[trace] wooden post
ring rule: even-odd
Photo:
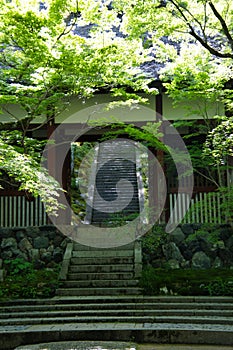
[[[164,151],[159,149],[150,148],[151,153],[149,153],[149,198],[150,208],[154,211],[155,211],[161,207],[162,203],[160,203],[161,197],[160,195],[161,193],[161,180],[159,177],[159,171],[158,166],[159,165],[154,162],[154,158],[155,156],[157,160],[161,166],[164,171]],[[155,108],[156,116],[156,122],[157,122],[161,121],[161,125],[160,129],[162,133],[163,131],[163,124],[162,115],[163,111],[162,104],[162,93],[160,92],[156,97],[156,110]],[[164,220],[164,213],[160,219],[160,220]],[[161,137],[159,141],[163,141],[163,137]],[[152,221],[153,219],[153,214],[152,216]]]

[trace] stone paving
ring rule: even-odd
[[[79,323],[57,324],[44,324],[12,326],[0,326],[0,332],[8,332],[19,331],[23,332],[32,331],[54,331],[54,330],[62,332],[62,331],[77,330],[88,330],[105,331],[114,329],[121,330],[158,330],[162,329],[177,330],[191,330],[200,331],[202,330],[231,332],[233,335],[233,325],[209,324],[198,324],[176,323],[173,324],[169,323],[126,323],[120,322],[110,323],[106,322],[107,323]]]
[[[81,341],[77,342],[60,342],[46,343],[33,345],[21,346],[16,348],[15,350],[137,350],[136,345],[137,344],[133,344],[124,342],[108,342],[88,341]]]
[[[87,341],[77,342],[71,341],[73,342],[62,342],[46,343],[33,345],[21,346],[16,348],[15,350],[215,350],[219,349],[220,350],[233,350],[233,346],[220,346],[222,347],[212,345],[208,346],[208,345],[203,346],[201,345],[191,345],[169,344],[139,344],[120,342],[109,342]]]

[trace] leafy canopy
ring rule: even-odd
[[[69,97],[75,95],[81,99],[91,96],[100,89],[109,91],[118,98],[125,100],[129,99],[133,102],[145,101],[134,93],[127,93],[126,88],[130,87],[134,91],[141,90],[150,91],[148,84],[151,80],[144,75],[140,67],[141,63],[150,59],[140,40],[127,38],[116,30],[120,24],[119,11],[109,8],[110,1],[81,0],[77,1],[47,0],[43,3],[38,0],[14,0],[0,2],[1,19],[0,24],[0,63],[1,67],[0,76],[0,84],[1,88],[0,99],[1,110],[13,125],[8,130],[20,128],[22,132],[17,134],[21,141],[14,137],[14,142],[9,141],[13,134],[0,131],[0,170],[21,185],[19,189],[28,191],[34,195],[40,195],[47,205],[47,210],[56,210],[56,200],[60,187],[38,164],[39,158],[37,146],[25,136],[34,130],[31,124],[37,121],[37,128],[53,121],[54,117],[66,108],[69,101]],[[11,105],[20,105],[21,114],[12,111]]]

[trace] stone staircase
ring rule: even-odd
[[[113,295],[136,295],[140,293],[140,289],[138,286],[138,279],[141,274],[142,261],[141,256],[141,246],[139,240],[130,244],[120,247],[104,249],[85,246],[74,242],[68,243],[64,257],[60,275],[61,286],[57,291],[57,296]]]
[[[88,195],[92,206],[87,206],[87,210],[86,221],[94,225],[104,227],[121,225],[123,220],[131,220],[140,213],[139,189],[140,185],[140,179],[136,166],[137,162],[136,149],[133,143],[127,140],[119,139],[101,143],[100,142],[92,170],[92,175],[90,181],[90,186],[91,190]],[[117,188],[122,180],[121,184],[121,188]]]
[[[197,344],[233,345],[233,298],[227,297],[168,297],[152,297],[140,296],[91,296],[59,297],[43,300],[16,300],[4,302],[0,302],[0,350],[14,349],[16,346],[44,342],[76,340],[123,341],[133,340],[140,343]]]

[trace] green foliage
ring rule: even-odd
[[[46,207],[47,212],[54,215],[57,215],[57,211],[60,206],[57,200],[60,191],[62,190],[59,184],[49,175],[47,170],[41,168],[38,162],[38,156],[37,149],[34,142],[29,142],[30,139],[25,139],[28,148],[30,147],[30,152],[33,156],[22,153],[22,148],[17,145],[18,140],[15,147],[11,144],[12,140],[10,136],[20,135],[18,133],[12,134],[7,138],[5,132],[2,137],[0,134],[0,174],[4,172],[17,183],[19,183],[19,190],[26,191],[36,197],[40,196]]]
[[[204,270],[194,270],[190,269],[180,270],[182,269],[177,270],[155,269],[151,267],[145,267],[142,273],[142,276],[140,281],[140,285],[143,289],[143,295],[159,295],[163,294],[178,295],[204,295],[233,296],[233,279],[231,270],[227,269],[220,269],[216,270],[212,269]]]
[[[219,192],[221,197],[220,207],[224,216],[226,222],[231,223],[233,222],[233,186],[226,186],[228,187],[223,187],[219,188]]]
[[[168,235],[167,234],[165,231],[165,227],[163,227],[160,225],[154,225],[151,230],[146,233],[147,234],[142,237],[142,248],[143,252],[147,255],[153,255],[157,250],[160,245],[166,241]]]
[[[217,244],[220,239],[220,231],[216,226],[216,224],[202,224],[201,228],[197,230],[196,230],[194,234],[190,234],[186,239],[186,242],[189,242],[198,239],[203,238],[208,242],[212,243],[213,244]]]
[[[208,135],[206,141],[204,145],[204,156],[211,158],[211,164],[216,167],[218,165],[226,165],[228,157],[233,155],[233,117],[228,118],[224,117],[220,118],[218,117],[220,122],[221,123],[211,130]]]
[[[135,91],[143,87],[149,89],[147,83],[151,81],[141,73],[140,64],[150,59],[147,54],[147,50],[143,50],[140,40],[128,40],[123,37],[117,37],[112,28],[119,24],[118,13],[113,10],[109,10],[107,5],[92,0],[75,2],[71,0],[64,2],[56,0],[46,1],[46,8],[39,10],[39,1],[28,2],[25,7],[25,1],[13,1],[1,4],[2,21],[0,25],[2,49],[0,58],[2,62],[1,78],[3,89],[0,99],[0,103],[19,103],[26,112],[26,116],[32,118],[39,117],[44,121],[43,114],[50,118],[58,113],[65,107],[61,99],[75,94],[83,97],[90,96],[99,88],[109,88],[116,92],[119,86],[131,86]],[[77,24],[81,26],[92,25],[88,38],[74,32]],[[125,93],[125,89],[121,88],[118,94]],[[133,99],[138,98],[133,93]]]
[[[1,44],[0,61],[1,68],[0,77],[1,92],[0,99],[1,110],[6,121],[22,131],[22,138],[15,132],[8,135],[8,130],[13,127],[6,128],[0,139],[0,169],[16,182],[20,184],[20,190],[26,190],[34,196],[39,195],[46,205],[46,210],[51,214],[56,214],[59,206],[57,200],[61,188],[48,174],[44,169],[39,168],[41,143],[25,137],[27,133],[35,130],[35,126],[30,125],[36,123],[36,130],[53,120],[56,116],[65,110],[69,104],[70,97],[74,95],[81,99],[85,99],[91,96],[100,89],[106,89],[127,104],[147,101],[135,93],[139,91],[155,92],[147,86],[152,80],[142,73],[141,64],[151,59],[148,54],[149,51],[144,49],[140,39],[129,40],[123,36],[117,36],[114,30],[120,23],[118,12],[113,9],[109,10],[108,4],[93,0],[68,1],[54,0],[48,0],[41,10],[41,2],[37,0],[26,2],[22,0],[1,1],[0,46]],[[90,28],[89,33],[86,37],[79,33],[76,27],[77,23],[82,28],[86,26]],[[131,87],[132,93],[128,92],[126,87]]]
[[[79,218],[79,219],[83,220],[85,216],[86,212],[86,202],[84,196],[87,195],[89,178],[91,170],[91,166],[90,166],[93,162],[95,143],[85,142],[81,144],[79,143],[72,143],[72,157],[71,192],[71,205],[74,212]]]
[[[210,296],[232,296],[233,294],[233,279],[227,280],[226,280],[221,277],[219,277],[212,281],[205,287],[207,289]]]
[[[8,260],[4,262],[7,271],[7,275],[3,282],[0,283],[0,299],[34,298],[46,298],[53,297],[57,288],[59,284],[58,279],[59,266],[55,270],[49,269],[35,270],[32,263],[20,258],[16,258],[15,260]],[[25,285],[25,280],[27,282]]]
[[[5,260],[4,263],[5,267],[6,265],[7,273],[12,276],[20,274],[21,275],[25,275],[32,272],[33,268],[33,264],[21,258],[16,258],[13,260]]]
[[[41,153],[47,142],[47,140],[38,140],[31,137],[25,136],[23,135],[22,131],[16,130],[3,130],[1,131],[0,132],[0,139],[5,143],[12,146],[15,150],[16,151],[21,154],[30,155],[31,158],[39,163],[41,160]]]
[[[232,65],[233,53],[232,40],[233,6],[230,2],[221,0],[216,2],[208,1],[168,1],[164,2],[147,0],[138,2],[125,0],[120,1],[114,0],[114,6],[124,13],[122,23],[122,31],[133,38],[141,36],[146,44],[149,40],[151,48],[156,52],[156,60],[163,63],[164,67],[160,72],[160,78],[163,82],[168,94],[173,100],[174,104],[187,110],[186,115],[181,115],[178,122],[182,126],[189,126],[188,137],[197,137],[202,134],[202,139],[198,139],[199,152],[195,144],[190,145],[190,153],[194,162],[194,170],[205,177],[217,187],[225,186],[222,177],[228,157],[232,155],[232,138],[233,130],[231,117],[224,117],[224,107],[231,113],[233,104],[231,84],[232,80]],[[197,118],[202,119],[203,123],[196,124],[194,130],[192,121],[186,121],[187,116],[192,119]],[[215,115],[219,116],[213,124],[212,120]],[[205,142],[203,131],[207,137]],[[200,171],[204,168],[204,172]]]
[[[153,147],[157,149],[163,150],[167,153],[168,149],[159,139],[163,135],[159,129],[161,125],[161,122],[149,122],[144,126],[139,129],[132,124],[129,124],[122,122],[111,123],[110,125],[108,121],[101,120],[95,123],[95,125],[104,126],[106,125],[110,127],[110,131],[105,132],[101,139],[103,141],[116,138],[123,135],[127,135],[130,139],[141,142],[147,147]]]
[[[104,226],[108,227],[112,227],[123,226],[127,224],[127,223],[136,219],[139,215],[139,213],[126,214],[122,213],[120,213],[110,214],[108,220],[104,221],[103,224]]]

